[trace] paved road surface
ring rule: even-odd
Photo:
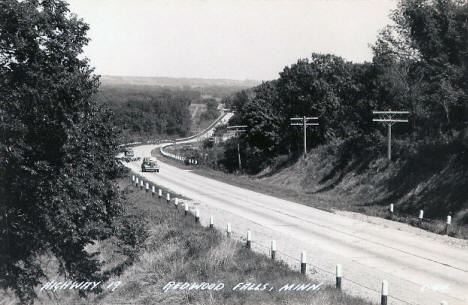
[[[193,199],[192,205],[199,208],[203,225],[207,223],[210,215],[214,215],[216,227],[223,228],[229,221],[238,237],[243,237],[248,230],[252,230],[254,249],[267,253],[271,240],[276,240],[280,258],[297,267],[301,251],[306,251],[309,266],[308,270],[311,281],[320,281],[330,284],[334,283],[334,271],[337,263],[342,264],[344,277],[343,286],[348,293],[361,296],[380,303],[381,280],[389,281],[389,304],[440,304],[443,299],[451,305],[468,305],[468,247],[451,245],[443,241],[450,238],[427,234],[419,234],[409,231],[392,229],[384,225],[365,222],[265,195],[206,178],[161,162],[160,174],[140,172],[140,162],[127,163],[129,168],[151,181]],[[156,145],[134,147],[135,155],[141,157],[150,156],[150,152]]]

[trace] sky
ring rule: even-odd
[[[71,10],[91,26],[88,35],[92,40],[83,52],[99,75],[188,77],[265,80],[277,79],[284,67],[295,63],[298,59],[310,57],[312,53],[331,53],[353,62],[371,61],[372,54],[369,44],[375,42],[378,32],[390,22],[389,15],[397,5],[397,0],[67,0]]]

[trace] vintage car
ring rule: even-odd
[[[126,162],[138,161],[142,159],[139,157],[135,157],[135,155],[133,149],[129,148],[128,148],[124,150],[124,156],[120,159]]]
[[[124,152],[124,156],[129,158],[133,158],[134,157],[134,153],[133,149],[129,148],[127,148]]]
[[[159,172],[159,167],[158,163],[156,159],[152,157],[145,157],[141,165],[142,172],[148,172],[152,171],[155,172]]]

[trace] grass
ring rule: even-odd
[[[369,196],[359,195],[367,192],[364,187],[350,196],[349,193],[338,188],[331,188],[325,191],[319,190],[317,188],[310,190],[305,189],[301,184],[300,177],[295,177],[296,173],[302,169],[304,171],[315,171],[309,168],[311,163],[317,161],[311,157],[306,161],[299,160],[292,168],[287,169],[280,175],[276,175],[265,178],[245,175],[229,174],[200,165],[199,166],[185,165],[178,161],[163,156],[159,153],[159,149],[152,150],[152,155],[163,158],[165,162],[182,169],[190,169],[195,173],[202,176],[261,193],[283,199],[306,205],[331,212],[334,210],[341,210],[355,212],[367,215],[389,219],[388,205],[368,204]],[[426,218],[421,224],[417,216],[419,215],[412,215],[402,211],[398,211],[398,205],[395,205],[395,213],[391,220],[405,223],[438,234],[445,234],[445,220],[434,218]],[[464,239],[468,239],[468,210],[465,210],[452,217],[452,224],[449,232],[449,236]],[[372,184],[372,176],[365,176],[360,179],[368,179],[368,184]],[[305,172],[298,175],[306,177],[312,173]],[[288,179],[294,180],[289,183],[282,183]],[[306,184],[310,185],[315,184],[312,182]]]
[[[119,180],[119,186],[134,208],[126,210],[132,216],[137,215],[137,221],[145,225],[146,239],[140,244],[133,263],[126,266],[120,276],[113,276],[109,281],[121,281],[122,285],[112,292],[105,289],[99,294],[90,294],[85,298],[80,298],[76,291],[38,292],[39,297],[36,304],[184,304],[274,304],[361,305],[372,304],[365,300],[347,295],[331,287],[322,286],[318,291],[278,291],[278,288],[288,283],[309,283],[316,284],[312,278],[306,278],[298,272],[291,270],[285,263],[254,252],[246,248],[244,244],[226,237],[215,229],[206,228],[195,222],[193,216],[185,216],[181,207],[177,209],[133,186],[130,177]],[[101,259],[106,262],[103,268],[108,269],[120,263],[123,259],[111,241],[106,241],[92,246],[92,250],[101,251]],[[209,283],[224,283],[224,288],[218,291],[186,290],[169,290],[165,292],[162,288],[170,282]],[[268,283],[269,287],[276,287],[271,291],[240,291],[231,289],[240,282],[259,283]],[[57,263],[50,260],[48,274],[50,279],[56,279]],[[3,304],[15,304],[14,298],[3,294],[2,298],[7,298]]]

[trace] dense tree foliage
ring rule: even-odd
[[[257,172],[274,161],[276,157],[283,154],[296,155],[302,150],[302,130],[290,126],[290,117],[319,116],[320,127],[308,127],[308,147],[324,143],[345,143],[349,153],[363,149],[372,151],[373,147],[381,146],[385,128],[372,122],[372,110],[407,110],[411,112],[409,125],[395,126],[394,133],[412,140],[406,143],[413,146],[419,142],[444,142],[457,140],[468,120],[468,30],[468,5],[466,1],[448,0],[420,0],[416,1],[402,0],[392,15],[393,23],[381,31],[373,47],[374,57],[372,63],[354,64],[334,55],[312,54],[311,59],[302,59],[281,71],[279,79],[257,86],[252,92],[244,91],[231,96],[226,102],[237,112],[230,123],[248,125],[247,132],[241,139],[244,152],[262,161],[247,169],[251,172]],[[226,158],[233,157],[231,153],[226,152]]]
[[[380,80],[385,81],[381,86],[381,93],[386,93],[391,99],[388,103],[406,107],[412,111],[414,131],[418,133],[435,134],[451,134],[462,129],[465,125],[468,117],[467,105],[468,97],[468,55],[466,51],[468,47],[468,5],[466,1],[447,0],[425,1],[402,1],[392,16],[394,23],[383,30],[374,46],[374,63],[379,72]]]
[[[103,279],[97,254],[86,251],[85,246],[111,235],[113,228],[113,220],[120,210],[120,198],[112,180],[118,173],[119,169],[114,160],[115,149],[117,144],[111,115],[92,100],[99,83],[86,59],[80,57],[83,48],[88,42],[86,35],[88,25],[70,13],[66,3],[60,0],[2,0],[0,4],[0,129],[1,136],[0,189],[0,287],[14,289],[22,303],[28,303],[34,296],[33,288],[44,279],[44,271],[39,260],[47,254],[57,258],[62,273],[74,280],[99,281]]]
[[[136,138],[149,138],[169,136],[184,136],[188,134],[191,126],[191,119],[189,111],[189,106],[191,102],[200,98],[199,92],[194,90],[186,89],[185,90],[146,86],[101,86],[97,98],[98,102],[108,106],[114,112],[114,124],[122,131],[120,141],[123,142],[130,142]]]

